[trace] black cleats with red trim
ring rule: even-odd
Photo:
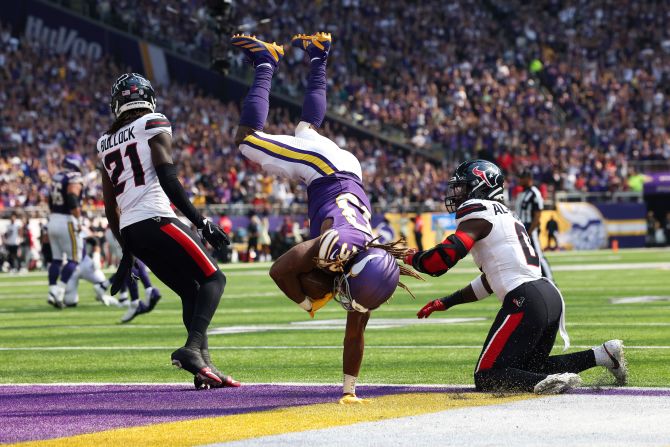
[[[221,384],[207,385],[195,375],[194,380],[194,385],[197,390],[203,390],[213,388],[240,387],[241,383],[230,376],[223,374],[212,362],[208,349],[200,349],[201,356],[211,371],[213,373],[221,380]]]
[[[200,351],[198,350],[182,347],[173,352],[171,355],[172,364],[177,367],[187,370],[195,376],[195,378],[204,384],[211,387],[222,384],[222,380],[217,375],[213,373],[211,369],[202,358]]]

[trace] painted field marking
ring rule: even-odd
[[[39,347],[32,346],[28,347],[0,347],[0,351],[109,351],[139,351],[162,350],[174,350],[174,346],[51,346]],[[342,349],[342,345],[314,345],[310,346],[210,346],[209,350],[317,350]],[[390,349],[394,350],[405,349],[481,349],[482,345],[366,345],[366,349]],[[625,349],[643,350],[670,349],[670,346],[658,345],[653,345],[645,346],[625,346]],[[580,349],[588,349],[594,347],[591,345],[572,345],[571,348]]]
[[[382,396],[370,399],[372,405],[340,405],[336,403],[325,403],[296,407],[283,408],[267,411],[162,423],[145,426],[123,428],[47,440],[22,443],[23,446],[46,447],[73,447],[99,445],[116,446],[142,445],[147,446],[188,446],[255,438],[265,436],[355,424],[462,408],[495,405],[533,399],[537,396],[528,394],[494,397],[489,394],[471,393],[456,396],[439,393],[415,393]]]
[[[644,303],[654,302],[665,301],[670,301],[670,296],[654,296],[648,295],[646,296],[637,296],[631,297],[611,298],[609,303],[616,304]]]

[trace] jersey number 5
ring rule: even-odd
[[[539,266],[539,258],[536,253],[533,247],[529,237],[523,225],[516,221],[515,227],[519,242],[523,251],[528,265]]]
[[[125,150],[125,154],[121,156],[121,149],[116,150],[107,154],[104,159],[104,163],[105,167],[110,174],[110,179],[114,188],[114,192],[116,196],[120,195],[124,190],[126,181],[118,181],[124,169],[123,157],[128,157],[130,161],[135,186],[140,186],[145,184],[145,176],[137,150],[137,143],[132,143],[127,146]]]

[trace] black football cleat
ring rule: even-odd
[[[148,302],[148,309],[147,311],[149,312],[154,309],[154,308],[158,302],[159,302],[162,297],[159,290],[157,288],[153,287],[150,294]]]
[[[217,375],[213,373],[210,367],[204,361],[199,350],[182,347],[173,352],[171,355],[172,364],[177,367],[187,370],[194,375],[196,380],[201,382],[208,387],[214,387],[222,384],[222,380]]]
[[[204,390],[212,388],[240,387],[241,383],[230,376],[223,374],[212,362],[208,349],[200,349],[201,356],[211,371],[213,373],[221,380],[221,384],[209,385],[206,384],[196,376],[194,378],[194,385],[197,390]]]

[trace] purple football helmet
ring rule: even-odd
[[[63,161],[62,166],[67,169],[81,172],[83,167],[84,161],[81,155],[76,153],[72,153],[65,155]]]
[[[335,283],[336,299],[347,311],[356,311],[364,313],[377,308],[391,297],[399,282],[400,270],[394,257],[380,248],[370,248],[355,255],[347,271],[342,275],[338,276]]]

